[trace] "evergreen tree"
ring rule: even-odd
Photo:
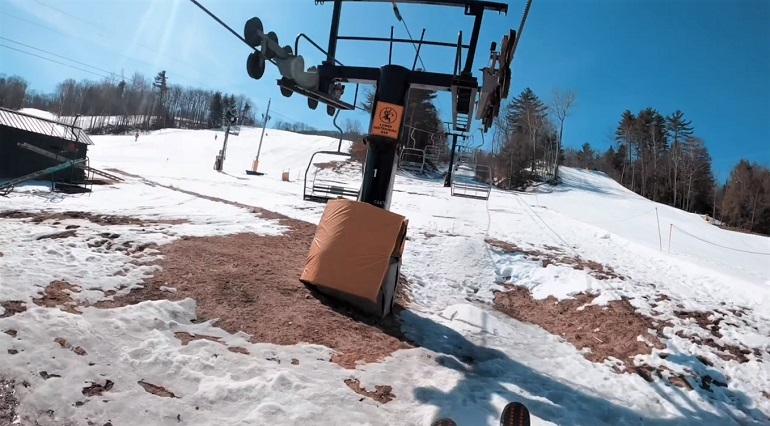
[[[157,108],[155,112],[159,120],[156,120],[154,127],[158,128],[162,128],[166,126],[166,122],[169,115],[166,108],[166,96],[169,89],[167,82],[166,70],[163,70],[157,74],[154,79],[153,86],[157,92]]]
[[[209,128],[216,128],[221,127],[223,118],[223,97],[221,92],[217,91],[211,97],[209,105]]]
[[[618,153],[622,149],[625,154],[624,161],[621,173],[621,184],[633,190],[635,186],[634,178],[633,155],[634,150],[633,147],[635,139],[636,117],[630,110],[623,111],[623,113],[615,133],[615,140],[618,145]]]
[[[666,118],[666,129],[669,137],[672,143],[669,159],[669,186],[672,193],[672,201],[673,205],[677,206],[680,185],[681,167],[683,150],[680,144],[693,134],[693,129],[690,121],[684,119],[682,111],[678,110]]]
[[[501,151],[501,157],[502,169],[506,170],[509,178],[509,185],[513,187],[518,186],[528,179],[538,176],[552,175],[555,170],[555,163],[558,157],[558,133],[548,119],[546,106],[530,88],[526,88],[519,96],[515,98],[506,106],[503,121],[503,127],[505,131],[505,138]],[[549,158],[552,162],[539,160]],[[527,166],[530,171],[525,173]]]
[[[576,156],[578,161],[578,166],[584,168],[595,168],[595,153],[590,144],[587,142],[582,145],[581,150],[577,152]]]

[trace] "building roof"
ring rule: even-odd
[[[0,107],[0,127],[4,126],[17,129],[24,131],[53,137],[66,140],[73,141],[90,145],[94,144],[87,134],[80,128],[75,126],[39,117]]]

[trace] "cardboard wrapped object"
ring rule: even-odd
[[[408,222],[405,217],[365,203],[343,199],[336,199],[328,202],[311,245],[305,267],[300,277],[300,281],[317,286],[321,290],[356,306],[363,311],[384,316],[389,313],[395,293]]]

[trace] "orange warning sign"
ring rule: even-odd
[[[398,139],[404,107],[402,106],[380,101],[377,103],[374,116],[372,122],[371,134],[388,137],[394,139]]]

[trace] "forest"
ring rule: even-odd
[[[605,151],[597,150],[587,142],[577,149],[562,146],[562,135],[567,117],[576,105],[577,95],[571,91],[554,91],[548,104],[543,101],[528,87],[507,105],[498,118],[493,134],[494,147],[483,159],[494,171],[498,186],[505,188],[520,188],[540,182],[558,183],[558,167],[562,165],[602,171],[625,187],[646,198],[691,212],[710,216],[733,228],[770,235],[770,170],[765,166],[743,159],[736,164],[724,183],[715,182],[711,156],[705,142],[697,133],[691,121],[679,110],[664,115],[652,106],[636,112],[628,110],[620,112],[612,144]]]
[[[563,166],[585,168],[602,171],[625,187],[646,198],[691,212],[712,216],[733,228],[770,235],[770,169],[744,158],[736,164],[725,182],[715,182],[711,157],[706,144],[682,111],[661,112],[651,106],[636,112],[619,110],[613,143],[603,152],[586,142],[578,149],[564,146],[562,142],[563,130],[570,114],[577,105],[577,94],[573,91],[555,90],[547,103],[528,87],[502,107],[491,133],[491,150],[477,152],[475,161],[489,166],[493,172],[493,184],[502,189],[522,189],[531,185],[558,184],[558,167]],[[83,116],[88,120],[77,124],[94,134],[115,133],[173,127],[195,129],[220,128],[226,115],[234,115],[242,125],[261,126],[267,117],[258,114],[253,102],[248,97],[169,83],[164,70],[150,79],[136,72],[129,80],[114,81],[62,80],[50,94],[31,90],[23,77],[0,75],[0,106],[13,109],[34,108],[49,111],[61,117]],[[434,104],[436,92],[414,89],[409,92],[404,120],[403,145],[419,149],[432,144],[448,145],[440,115]],[[333,136],[339,134],[336,130],[317,130],[301,122],[276,120],[267,122],[269,127],[297,132]],[[362,133],[360,122],[348,119],[341,123],[344,138],[357,140],[352,149],[354,155],[361,158],[366,151],[360,140]],[[374,94],[370,90],[359,107],[371,112]]]
[[[58,84],[52,93],[44,93],[29,89],[28,84],[22,77],[0,75],[0,106],[13,109],[34,108],[51,112],[61,117],[73,117],[77,115],[88,117],[87,121],[78,121],[78,125],[94,134],[118,134],[133,130],[152,130],[171,127],[197,129],[220,127],[228,110],[238,116],[242,125],[257,125],[256,110],[253,102],[244,95],[227,94],[169,83],[165,70],[159,72],[152,80],[139,73],[124,81],[106,80],[98,82],[83,80],[65,79]]]

